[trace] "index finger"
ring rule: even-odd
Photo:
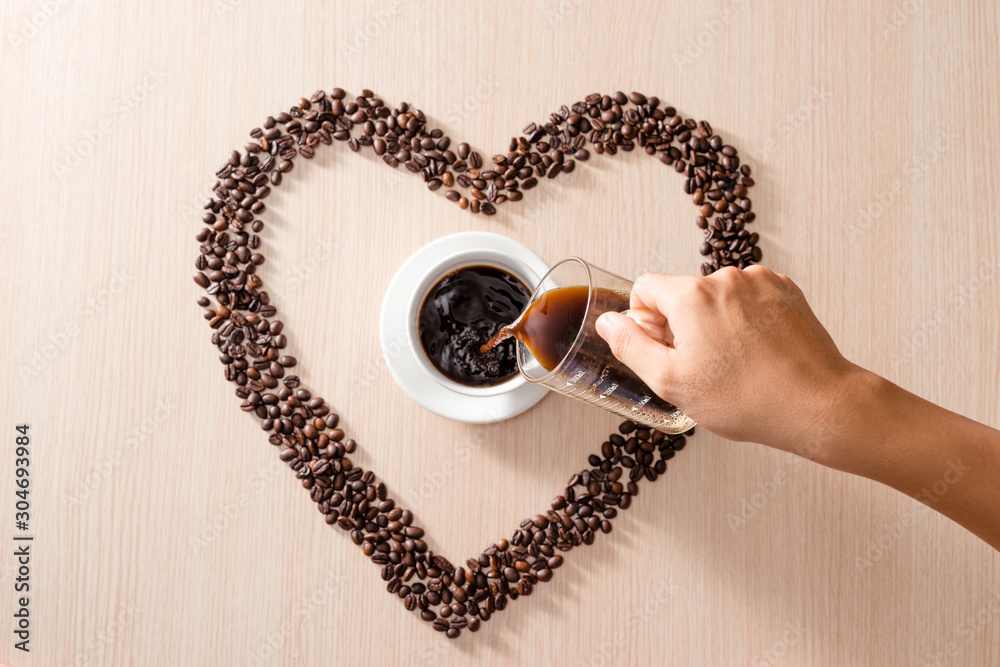
[[[690,276],[675,276],[666,274],[644,273],[635,282],[631,293],[630,308],[643,308],[655,311],[670,319],[670,312],[674,304],[674,297],[686,284],[696,279]]]

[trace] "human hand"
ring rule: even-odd
[[[631,295],[631,309],[640,316],[633,318],[617,313],[604,313],[597,322],[598,333],[607,340],[615,356],[635,371],[655,393],[673,403],[706,429],[732,440],[759,442],[815,459],[823,456],[815,437],[816,427],[833,419],[840,400],[849,392],[858,375],[866,372],[845,359],[809,307],[801,290],[788,278],[756,265],[745,270],[726,267],[707,277],[644,274],[636,282]]]

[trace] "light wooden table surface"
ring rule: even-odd
[[[331,530],[224,381],[191,283],[200,205],[218,164],[265,118],[319,88],[373,89],[393,104],[404,99],[422,108],[453,137],[492,155],[524,126],[594,91],[641,90],[709,122],[756,167],[753,194],[766,264],[796,279],[846,355],[927,398],[988,424],[1000,425],[1000,233],[998,229],[998,14],[995,2],[744,2],[345,3],[227,0],[138,3],[20,0],[0,6],[0,114],[5,126],[0,251],[3,336],[0,570],[0,661],[16,665],[505,664],[642,665],[1000,665],[1000,555],[949,521],[890,489],[801,462],[785,454],[700,433],[595,546],[574,551],[555,579],[472,634],[450,643],[387,595],[377,571],[342,532]],[[483,229],[515,237],[551,261],[576,253],[619,273],[697,271],[699,236],[680,176],[637,154],[595,159],[488,219],[463,213],[411,177],[337,145],[304,167],[268,203],[264,276],[278,301],[305,379],[333,404],[362,448],[356,460],[380,473],[399,502],[416,509],[433,548],[460,562],[546,505],[617,422],[609,415],[555,395],[500,428],[454,424],[420,409],[397,387],[381,359],[377,339],[378,308],[390,277],[411,252],[441,235]],[[13,439],[19,422],[30,422],[32,439],[31,653],[13,650]]]

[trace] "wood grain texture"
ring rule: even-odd
[[[387,595],[377,571],[341,532],[331,530],[224,382],[191,282],[199,207],[216,166],[264,118],[319,88],[373,89],[391,102],[406,100],[422,108],[453,137],[492,155],[524,126],[593,91],[644,90],[711,124],[755,166],[754,202],[767,265],[796,279],[846,355],[927,398],[988,424],[1000,425],[1000,234],[997,227],[998,10],[995,2],[581,2],[276,2],[227,0],[146,3],[19,0],[0,5],[0,115],[5,125],[0,251],[4,327],[0,392],[7,442],[17,421],[31,423],[34,454],[33,645],[29,656],[11,648],[13,560],[3,546],[0,660],[16,665],[572,664],[577,665],[1000,665],[1000,556],[959,527],[888,488],[804,463],[780,452],[700,434],[597,545],[573,552],[556,578],[473,634],[449,643]],[[638,154],[593,160],[488,219],[466,215],[412,178],[337,145],[297,169],[268,204],[265,272],[308,384],[330,401],[362,448],[357,461],[381,474],[400,503],[415,508],[433,549],[463,560],[546,504],[617,422],[612,416],[555,395],[498,427],[456,425],[422,410],[402,393],[382,363],[376,335],[380,299],[394,271],[420,245],[458,230],[489,230],[521,240],[551,262],[574,253],[621,274],[697,271],[699,234],[679,176]],[[5,544],[13,521],[12,452],[0,457],[0,504]]]

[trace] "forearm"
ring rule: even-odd
[[[828,466],[879,481],[913,497],[952,519],[1000,550],[1000,432],[928,402],[876,375],[859,369],[848,392],[841,392],[836,413],[844,419],[832,432],[818,459]]]

